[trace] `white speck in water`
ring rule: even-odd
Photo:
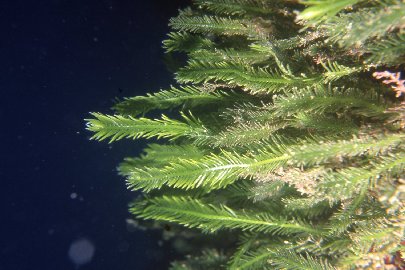
[[[95,247],[93,243],[89,240],[85,238],[83,238],[75,241],[71,244],[69,248],[68,255],[73,264],[75,264],[77,270],[81,265],[83,265],[89,263],[92,259],[94,255],[95,251]]]
[[[76,199],[78,196],[78,194],[74,192],[70,194],[70,198],[72,199]]]

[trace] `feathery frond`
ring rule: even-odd
[[[216,147],[231,147],[239,145],[247,145],[263,140],[269,139],[273,135],[279,130],[284,128],[288,126],[288,122],[275,121],[273,122],[264,123],[254,122],[248,122],[234,125],[223,131],[217,134],[212,136],[209,143],[210,144]]]
[[[309,166],[323,163],[334,158],[352,157],[368,155],[369,156],[377,156],[381,154],[384,154],[396,148],[401,146],[404,141],[405,135],[401,134],[390,134],[385,136],[381,136],[376,138],[356,138],[349,140],[342,140],[325,142],[321,140],[317,140],[313,143],[308,142],[289,152],[295,164]]]
[[[172,140],[181,137],[196,138],[207,133],[207,131],[200,121],[192,116],[188,116],[183,113],[182,116],[185,122],[171,119],[164,115],[159,119],[152,120],[147,118],[134,118],[130,116],[125,117],[120,115],[105,115],[97,113],[92,113],[93,119],[86,119],[87,123],[87,129],[95,133],[91,138],[102,141],[109,138],[109,142],[113,142],[125,138],[137,139],[138,138],[150,138],[154,137],[159,138],[168,138]]]
[[[346,110],[352,112],[350,113],[375,118],[385,118],[389,116],[385,112],[386,106],[380,102],[377,94],[370,91],[367,93],[362,93],[361,91],[354,89],[330,89],[323,87],[315,87],[317,88],[295,89],[284,94],[276,97],[272,111],[275,114],[280,116],[291,115],[301,112],[321,114],[327,112],[343,112]]]
[[[226,61],[239,61],[245,64],[258,64],[264,62],[268,62],[270,55],[263,53],[259,53],[256,51],[250,50],[246,50],[224,49],[225,50],[216,49],[214,50],[196,50],[190,53],[189,56],[193,61],[203,61],[212,63]]]
[[[344,200],[352,197],[354,193],[358,193],[360,188],[366,183],[370,188],[376,185],[379,177],[380,178],[387,173],[392,174],[399,171],[405,167],[405,158],[404,154],[395,154],[392,156],[384,157],[378,162],[374,162],[373,166],[362,168],[352,167],[340,170],[329,174],[323,179],[318,187],[319,193],[323,195],[330,200],[336,200],[337,197],[340,200]]]
[[[272,268],[268,260],[271,255],[271,252],[270,252],[268,247],[261,247],[257,249],[249,251],[241,257],[241,258],[238,265],[234,268],[229,269],[248,270],[260,269],[267,270],[271,270]]]
[[[383,64],[398,65],[402,64],[405,60],[405,32],[401,32],[403,33],[393,34],[385,37],[380,40],[375,41],[366,45],[365,48],[365,52],[371,54],[367,58],[367,63],[379,64]]]
[[[265,200],[278,200],[283,197],[287,195],[291,195],[291,193],[295,192],[295,190],[287,185],[287,184],[279,179],[280,180],[264,181],[256,181],[254,186],[250,189],[249,198],[251,199],[255,202],[259,202]]]
[[[153,189],[159,188],[165,185],[172,187],[186,189],[202,187],[207,187],[210,189],[217,189],[228,185],[236,181],[241,172],[249,165],[244,163],[246,157],[234,153],[222,151],[219,155],[213,153],[198,160],[190,159],[181,159],[176,162],[173,162],[163,168],[149,167],[134,170],[128,179],[128,184],[131,189],[137,189],[141,188],[147,192]]]
[[[211,16],[206,15],[202,16],[186,16],[182,15],[177,17],[170,20],[169,26],[176,30],[202,34],[214,34],[228,36],[245,36],[251,39],[263,39],[267,34],[266,30],[263,27],[248,20],[231,19],[231,18]]]
[[[174,145],[176,144],[169,145],[153,144],[149,144],[147,148],[144,149],[144,154],[141,155],[141,157],[131,158],[125,158],[118,168],[119,173],[124,176],[130,176],[132,172],[135,168],[140,168],[153,166],[156,167],[162,167],[177,159],[188,158],[199,159],[203,157],[206,153],[203,149],[197,147],[197,146],[189,144],[183,145]]]
[[[326,64],[322,62],[322,65],[325,69],[326,71],[323,76],[325,77],[325,83],[327,83],[335,81],[341,78],[358,72],[362,69],[358,67],[348,67],[341,65],[336,62],[332,62],[328,61]]]
[[[257,235],[246,234],[241,240],[239,246],[237,250],[233,255],[230,261],[229,260],[229,265],[228,270],[233,270],[240,269],[240,261],[242,256],[250,249],[257,237]]]
[[[317,78],[297,77],[293,76],[290,74],[283,74],[279,71],[274,70],[274,71],[263,68],[253,68],[237,63],[221,62],[213,63],[201,61],[189,61],[188,65],[177,72],[176,80],[180,83],[197,83],[214,81],[212,82],[222,81],[234,86],[240,86],[245,90],[254,94],[261,93],[265,94],[268,93],[280,92],[287,87],[291,87],[301,85],[311,85],[317,82]]]
[[[278,217],[273,217],[268,214],[252,214],[246,211],[239,211],[233,210],[225,205],[216,206],[202,202],[203,201],[186,197],[168,197],[163,197],[150,199],[144,202],[135,205],[131,208],[131,212],[140,217],[148,219],[162,220],[172,222],[177,222],[187,227],[200,229],[206,232],[214,232],[223,229],[229,229],[231,230],[240,229],[244,231],[255,231],[269,233],[275,235],[306,234],[309,233],[322,234],[323,230],[309,225],[292,220],[288,220]]]
[[[327,31],[329,36],[330,36],[329,41],[336,42],[343,46],[349,47],[352,46],[358,46],[364,43],[368,39],[375,37],[382,37],[389,31],[399,27],[403,27],[405,20],[405,3],[399,0],[397,1],[391,1],[396,4],[386,5],[382,8],[375,8],[365,9],[358,12],[343,14],[342,15],[330,18],[321,27]]]
[[[256,0],[194,0],[194,3],[198,6],[205,9],[221,15],[244,15],[248,14],[255,15],[268,15],[274,12],[272,10],[270,7],[270,2],[266,1]]]
[[[181,52],[191,52],[198,49],[207,49],[213,47],[214,43],[210,39],[202,37],[185,32],[172,32],[168,34],[168,39],[163,41],[163,47],[166,51],[168,53],[176,51]]]
[[[329,264],[326,259],[320,260],[315,259],[307,253],[305,255],[297,254],[291,251],[283,250],[277,250],[272,253],[270,260],[272,264],[273,269],[277,269],[296,270],[331,270],[336,269]]]
[[[161,110],[166,109],[170,109],[181,106],[188,108],[204,105],[214,102],[219,102],[231,96],[234,93],[230,92],[219,91],[213,92],[207,92],[192,86],[184,86],[186,87],[177,88],[173,87],[169,90],[162,90],[153,94],[148,94],[145,96],[139,96],[127,98],[113,107],[118,114],[136,116],[157,109]]]
[[[291,122],[291,126],[297,128],[301,129],[314,130],[318,131],[320,134],[342,134],[340,135],[347,134],[354,134],[358,132],[359,128],[354,122],[346,119],[340,119],[336,117],[332,116],[326,116],[317,114],[303,113],[298,113],[293,116],[293,120]]]
[[[355,4],[361,0],[300,0],[300,3],[309,6],[303,11],[299,14],[298,19],[303,20],[309,21],[314,23],[318,23],[326,17],[331,17],[333,16],[343,9],[347,7]]]

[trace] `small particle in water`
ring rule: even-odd
[[[76,199],[78,196],[78,194],[74,192],[70,194],[70,198],[72,199]]]
[[[76,268],[80,267],[80,266],[88,263],[91,262],[95,252],[95,247],[93,243],[87,239],[86,238],[82,238],[75,241],[71,244],[68,251],[68,255],[71,261],[75,264]]]

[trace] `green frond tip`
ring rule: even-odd
[[[248,252],[241,258],[240,263],[236,268],[232,268],[230,269],[241,270],[254,270],[258,269],[265,270],[269,270],[273,269],[269,262],[269,257],[270,259],[271,254],[268,247],[262,247],[258,249]]]
[[[223,91],[207,92],[192,86],[186,86],[178,88],[173,87],[168,90],[162,90],[156,93],[148,94],[145,96],[138,96],[130,98],[126,98],[125,100],[115,105],[113,108],[118,114],[135,116],[146,113],[152,110],[161,110],[174,108],[179,106],[183,106],[183,108],[191,108],[196,106],[208,104],[209,103],[222,101],[233,93],[227,93]]]
[[[234,254],[229,262],[229,266],[228,269],[231,270],[237,270],[240,263],[241,258],[247,251],[251,249],[252,244],[253,244],[257,237],[257,235],[250,235],[245,237],[244,237],[239,245],[238,249],[237,250]]]
[[[353,157],[357,157],[366,155],[371,156],[378,156],[390,153],[395,148],[401,148],[404,141],[405,135],[393,133],[394,134],[389,134],[375,138],[370,137],[360,138],[356,138],[349,140],[342,140],[325,142],[318,138],[312,143],[308,141],[290,152],[295,164],[311,166],[324,163],[333,158]]]
[[[207,38],[204,38],[198,35],[194,35],[186,32],[172,32],[168,34],[168,39],[163,41],[163,47],[166,51],[168,53],[176,51],[179,52],[191,52],[198,49],[206,49],[211,48],[214,44],[214,42]]]
[[[365,93],[357,89],[341,89],[337,88],[329,89],[323,87],[300,89],[296,88],[276,97],[274,101],[274,107],[270,112],[280,117],[290,116],[300,113],[322,114],[327,113],[337,113],[347,111],[354,114],[372,118],[386,119],[389,115],[385,113],[386,107],[379,99],[377,94],[372,91]]]
[[[207,232],[214,232],[223,229],[234,230],[239,229],[245,231],[262,232],[274,235],[309,234],[309,233],[317,235],[325,233],[322,229],[316,228],[310,225],[292,220],[288,220],[277,217],[273,217],[268,214],[251,213],[247,211],[236,211],[224,205],[215,206],[211,204],[206,203],[201,200],[188,197],[171,197],[165,196],[145,200],[132,206],[131,212],[137,216],[146,219],[151,219],[178,223],[190,228],[197,228]]]
[[[268,35],[267,30],[260,25],[251,21],[247,20],[241,20],[222,17],[203,15],[205,16],[189,16],[181,15],[170,20],[169,26],[176,30],[188,32],[192,33],[207,34],[213,34],[221,36],[245,36],[252,39],[258,39],[260,40],[264,38]]]
[[[202,188],[210,190],[222,188],[234,182],[238,179],[239,175],[248,165],[244,162],[246,157],[236,153],[222,151],[220,155],[212,153],[199,159],[184,159],[174,160],[169,164],[163,168],[157,167],[147,167],[134,170],[128,179],[128,184],[131,189],[142,189],[146,192],[150,191],[154,189],[158,189],[165,185],[170,187],[186,189]]]
[[[214,63],[202,61],[189,61],[188,65],[177,72],[176,80],[180,83],[187,83],[216,82],[225,82],[232,86],[240,86],[245,90],[254,94],[261,93],[265,94],[268,93],[281,92],[284,88],[302,85],[312,85],[319,82],[319,78],[296,77],[289,73],[284,73],[281,71],[271,70],[264,68],[256,68],[236,62],[214,62]]]
[[[298,19],[313,22],[317,22],[321,21],[324,17],[331,17],[335,15],[343,9],[347,7],[355,4],[361,0],[300,0],[300,3],[309,6],[303,11],[298,15]]]
[[[215,13],[221,15],[248,15],[246,14],[255,15],[268,15],[273,12],[269,4],[271,4],[267,1],[255,0],[194,0],[193,2],[199,7]]]
[[[271,264],[274,268],[271,269],[284,270],[336,270],[336,268],[332,266],[328,263],[326,259],[322,260],[318,260],[314,258],[307,253],[303,255],[302,254],[298,254],[293,251],[287,250],[281,250],[276,251],[271,251],[271,255],[270,258]]]
[[[260,269],[264,270],[271,269],[270,265],[268,260],[271,255],[269,246],[260,246],[258,234],[250,235],[244,237],[237,250],[229,262],[228,270],[253,270]],[[271,247],[274,248],[278,243],[272,243]],[[257,246],[259,242],[259,248]]]
[[[323,75],[325,79],[325,84],[335,81],[343,77],[355,74],[356,73],[362,71],[362,68],[358,67],[349,67],[341,65],[336,62],[333,62],[329,61],[326,63],[321,63],[325,70],[324,74]]]
[[[395,65],[399,65],[405,62],[405,30],[403,33],[393,34],[383,38],[383,39],[370,43],[365,46],[365,52],[371,54],[367,57],[366,62],[369,63],[382,65],[384,64]]]
[[[353,121],[342,118],[339,118],[330,116],[318,115],[303,113],[298,113],[293,116],[292,126],[296,128],[310,130],[316,130],[322,133],[334,135],[333,134],[339,135],[347,133],[348,134],[356,134],[359,130],[359,128]]]
[[[172,140],[181,137],[198,137],[207,133],[207,131],[200,121],[191,115],[188,116],[182,112],[182,115],[184,122],[168,118],[167,116],[163,115],[161,119],[135,118],[128,116],[126,117],[118,115],[105,115],[98,113],[90,113],[95,118],[91,119],[86,119],[87,123],[87,130],[94,132],[94,134],[90,139],[95,139],[100,141],[108,139],[112,142],[125,138],[137,139],[140,138],[150,138],[154,137],[159,138],[167,138]]]
[[[190,60],[195,61],[204,61],[213,63],[217,62],[226,61],[239,61],[246,64],[251,64],[268,63],[270,55],[265,52],[260,52],[252,50],[246,50],[224,49],[225,50],[217,49],[212,50],[195,50],[189,54]]]
[[[279,130],[280,130],[288,126],[287,122],[276,121],[272,122],[263,123],[253,122],[244,122],[240,124],[236,124],[227,128],[226,130],[222,131],[218,134],[214,135],[210,141],[210,145],[217,147],[223,147],[246,146],[255,143],[259,141],[268,139]]]
[[[162,162],[172,161],[177,159],[194,158],[201,158],[206,154],[206,150],[197,147],[197,146],[189,144],[173,144],[167,145],[157,144],[153,143],[155,144],[150,144],[144,149],[144,153],[143,158],[149,159],[157,162]]]
[[[401,172],[405,166],[405,154],[401,153],[397,153],[386,157],[383,157],[373,162],[373,166],[365,167],[361,168],[353,167],[346,168],[326,175],[322,181],[318,184],[317,189],[319,194],[332,201],[335,201],[337,197],[340,200],[348,199],[354,196],[354,194],[359,192],[364,183],[367,183],[370,189],[375,189],[380,185],[388,184],[384,176],[387,175],[395,176],[396,172]]]
[[[360,48],[374,37],[374,40],[379,39],[383,39],[388,33],[397,28],[402,28],[405,23],[405,3],[402,1],[385,1],[393,3],[389,5],[384,5],[384,8],[364,8],[356,12],[346,13],[331,18],[321,25],[320,26],[330,37],[327,41],[335,42],[342,46],[349,48],[354,47]]]
[[[169,145],[153,144],[149,144],[143,151],[144,152],[140,157],[132,158],[127,158],[119,165],[118,170],[119,174],[123,176],[131,176],[135,170],[145,167],[164,167],[172,162],[187,158],[192,159],[202,159],[207,152],[201,149],[194,145],[189,144],[183,145],[179,145],[173,144]]]

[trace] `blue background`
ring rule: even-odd
[[[108,113],[115,97],[140,95],[167,87],[173,82],[173,77],[163,64],[161,42],[167,34],[169,18],[176,15],[178,8],[187,6],[189,1],[127,0],[57,0],[41,1],[5,0],[0,2],[0,124],[0,192],[1,219],[0,224],[0,270],[50,269],[59,270],[75,268],[67,255],[70,244],[77,239],[85,237],[95,245],[96,251],[91,263],[84,265],[79,269],[166,269],[169,261],[176,255],[167,244],[158,246],[159,232],[128,232],[125,219],[130,218],[126,205],[136,194],[126,191],[125,181],[116,174],[116,165],[126,156],[137,156],[146,142],[119,142],[111,145],[88,140],[90,134],[86,131],[83,119],[87,117],[90,110]],[[72,193],[78,194],[76,199],[71,198]]]

